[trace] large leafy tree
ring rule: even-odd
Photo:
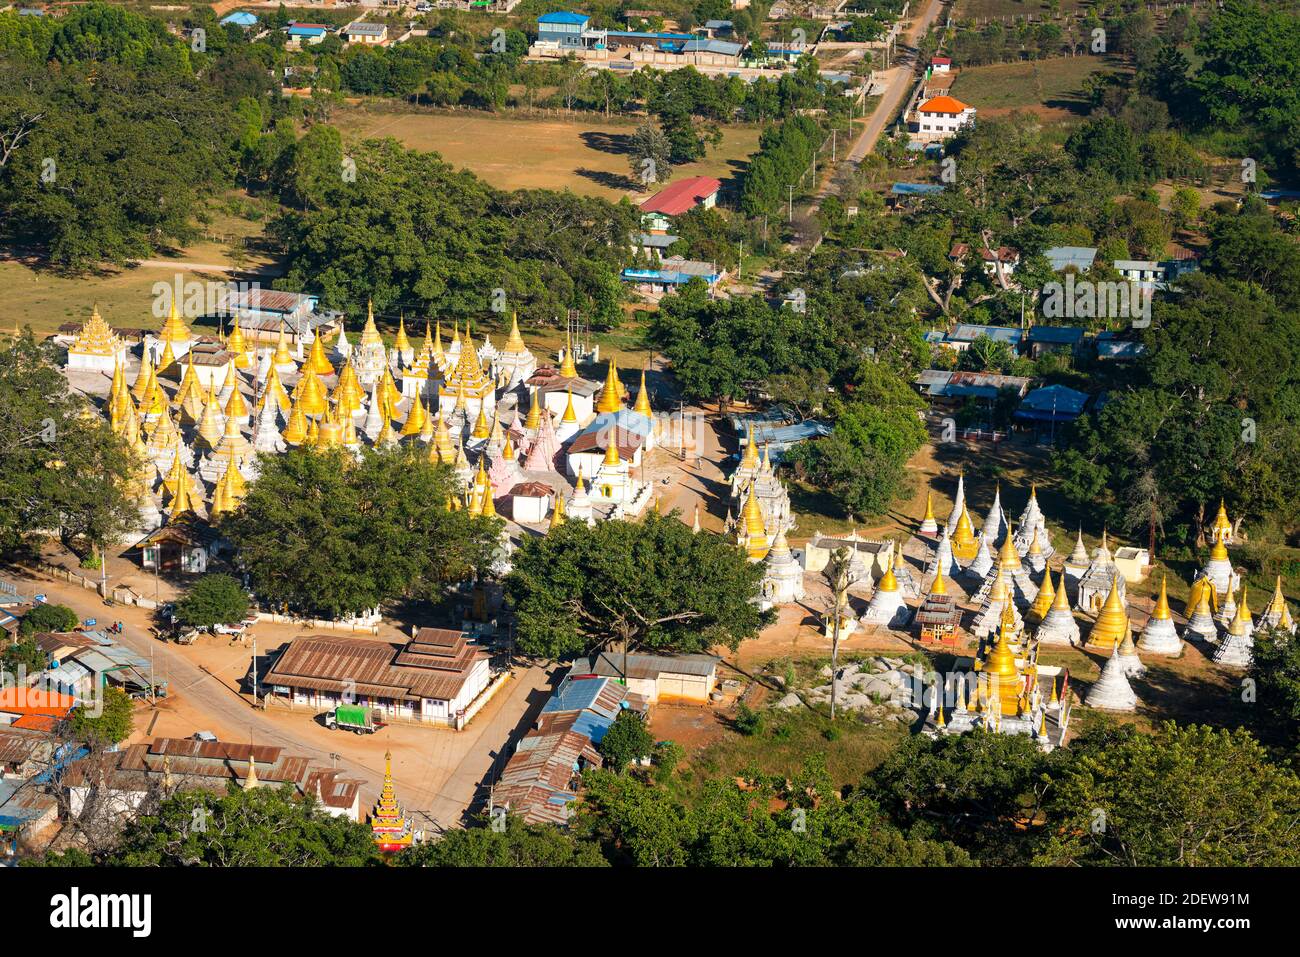
[[[584,652],[606,645],[686,652],[704,651],[717,644],[735,648],[741,640],[755,635],[763,618],[754,603],[762,576],[761,567],[747,562],[736,546],[711,533],[694,533],[675,516],[649,515],[639,523],[611,519],[592,528],[580,522],[567,522],[544,537],[528,539],[513,557],[513,568],[505,583],[515,609],[518,647],[526,653],[553,658]]]
[[[396,598],[437,596],[446,584],[487,573],[494,559],[501,522],[446,508],[454,485],[449,469],[430,465],[421,450],[404,446],[390,451],[369,451],[355,464],[340,452],[300,450],[262,460],[262,472],[243,503],[222,525],[261,600],[337,616],[354,614]]]
[[[0,351],[0,477],[0,549],[9,550],[27,544],[43,533],[57,533],[70,546],[86,552],[116,541],[139,520],[138,506],[126,492],[136,463],[130,449],[88,405],[86,399],[70,392],[68,382],[56,365],[52,346],[35,342],[30,330]]]
[[[246,593],[237,581],[228,575],[214,573],[205,575],[197,580],[176,604],[175,611],[177,619],[183,623],[197,627],[208,627],[218,624],[238,623],[247,614],[249,605]]]
[[[1079,739],[1071,746],[1080,752],[1055,780],[1046,808],[1050,824],[1037,862],[1058,865],[1125,866],[1294,866],[1300,858],[1300,783],[1292,770],[1271,762],[1265,749],[1245,730],[1225,730],[1195,725],[1180,727],[1170,722],[1153,735],[1131,729],[1097,731],[1095,740]]]
[[[357,867],[373,862],[377,856],[369,827],[345,819],[320,812],[311,796],[301,800],[288,788],[264,787],[246,790],[232,784],[225,796],[202,790],[181,790],[163,800],[155,812],[138,817],[124,828],[119,846],[107,854],[102,862],[111,866],[147,867],[174,866],[247,867]]]
[[[529,825],[516,815],[508,815],[503,830],[480,827],[451,830],[437,840],[424,843],[402,853],[397,862],[403,866],[432,867],[609,867],[608,863],[596,843],[578,839],[575,835],[552,825]]]

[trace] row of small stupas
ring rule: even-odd
[[[170,517],[204,510],[209,520],[236,506],[257,474],[257,456],[296,447],[359,449],[417,442],[427,447],[429,460],[452,465],[464,489],[448,505],[495,516],[500,502],[517,523],[534,525],[640,514],[650,502],[650,487],[632,473],[655,443],[658,428],[642,372],[640,389],[630,410],[614,363],[609,361],[603,384],[579,376],[572,348],[565,349],[559,368],[538,365],[513,320],[509,338],[501,349],[454,330],[450,345],[444,345],[440,326],[426,329],[422,347],[413,348],[402,320],[392,351],[385,351],[371,311],[356,346],[341,332],[328,358],[321,338],[314,339],[307,355],[291,353],[282,334],[275,348],[253,348],[235,320],[224,339],[194,336],[174,308],[158,335],[146,336],[132,385],[127,385],[127,349],[95,310],[69,349],[69,366],[88,370],[87,357],[102,359],[112,378],[105,410],[115,431],[127,437],[147,464],[137,479],[145,531],[159,525],[163,506]]]

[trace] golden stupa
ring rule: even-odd
[[[1110,590],[1089,636],[1087,643],[1089,649],[1108,651],[1120,644],[1131,631],[1126,608],[1121,597],[1118,572],[1116,573]]]

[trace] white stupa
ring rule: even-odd
[[[778,526],[778,533],[766,557],[760,606],[766,608],[775,605],[791,603],[803,599],[805,592],[803,569],[792,553],[786,539],[784,529]]]
[[[985,578],[992,569],[994,564],[989,540],[981,536],[978,551],[967,567],[965,572],[975,578],[981,580]]]
[[[1218,594],[1222,595],[1235,589],[1239,583],[1239,579],[1232,566],[1226,546],[1221,538],[1215,537],[1207,563],[1201,571],[1199,577],[1207,578],[1213,582]]]
[[[1127,677],[1140,677],[1146,673],[1146,667],[1138,654],[1130,632],[1124,636],[1118,648],[1120,661]]]
[[[964,474],[959,474],[959,479],[952,510],[948,518],[946,525],[947,530],[950,534],[955,530],[965,506],[964,479]]]
[[[949,530],[944,526],[939,540],[934,549],[930,563],[926,570],[926,577],[931,579],[940,572],[947,577],[952,578],[957,576],[960,572],[960,568],[957,563],[952,550]]]
[[[861,621],[868,624],[881,624],[893,627],[905,626],[911,613],[904,602],[902,594],[892,566],[891,566],[877,584],[866,609],[862,616]]]
[[[1090,708],[1107,711],[1131,713],[1137,711],[1137,698],[1129,683],[1117,644],[1102,670],[1100,676],[1090,689],[1085,699],[1085,705]]]
[[[1218,642],[1218,627],[1215,621],[1211,604],[1212,583],[1206,583],[1203,587],[1197,588],[1195,584],[1192,591],[1198,594],[1198,598],[1192,606],[1185,632],[1186,637],[1196,636],[1210,643]]]
[[[980,533],[982,540],[990,544],[996,543],[1001,537],[1001,532],[1005,522],[1000,500],[1000,484],[995,489],[995,497],[986,517]]]
[[[1081,632],[1070,605],[1066,588],[1066,577],[1063,571],[1059,578],[1059,585],[1055,590],[1052,605],[1036,632],[1037,639],[1044,644],[1057,645],[1079,645],[1081,640]]]
[[[1080,528],[1074,549],[1064,562],[1063,571],[1067,578],[1077,583],[1087,571],[1090,564],[1090,560],[1082,538],[1081,530]]]
[[[1233,617],[1214,654],[1214,662],[1222,667],[1241,668],[1249,667],[1253,659],[1253,625],[1248,607],[1245,587],[1243,589],[1242,600]]]
[[[1153,612],[1142,632],[1138,647],[1143,652],[1160,655],[1179,655],[1182,650],[1182,642],[1177,633],[1168,602],[1165,578],[1162,578],[1160,592]]]

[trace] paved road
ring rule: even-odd
[[[900,45],[903,49],[894,66],[888,71],[890,75],[885,92],[862,133],[847,156],[850,162],[858,163],[872,150],[888,121],[899,107],[904,102],[915,82],[916,42],[937,18],[944,7],[941,0],[931,0],[923,14],[913,22],[911,28],[902,36]]]
[[[489,703],[487,715],[458,733],[421,729],[420,762],[403,774],[398,784],[402,801],[408,809],[423,809],[443,826],[455,826],[475,798],[478,784],[494,764],[495,756],[508,747],[513,736],[545,698],[549,681],[548,670],[540,666],[516,668],[514,678],[498,693],[502,698]],[[250,738],[260,744],[277,745],[326,767],[331,764],[331,751],[285,722],[282,714],[273,720],[215,677],[195,665],[178,646],[155,639],[147,630],[127,620],[127,611],[108,611],[96,593],[39,575],[21,578],[19,588],[30,594],[43,593],[75,610],[80,618],[122,619],[124,632],[114,639],[147,659],[153,656],[155,680],[168,680],[169,690],[184,697],[193,709],[211,717],[213,725],[247,730]],[[362,782],[362,811],[379,795],[383,780],[383,768],[340,754],[334,764]],[[461,755],[449,775],[445,767]],[[304,722],[310,720],[304,715],[293,717]],[[473,735],[469,743],[461,735]]]

